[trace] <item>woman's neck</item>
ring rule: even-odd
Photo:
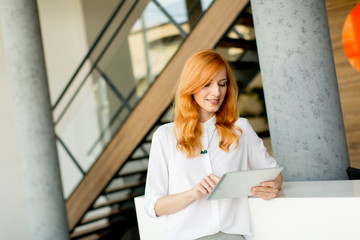
[[[210,114],[199,114],[199,119],[201,123],[205,123],[206,122],[210,119],[216,114],[212,113]]]

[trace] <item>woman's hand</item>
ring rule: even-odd
[[[206,176],[193,188],[183,192],[171,195],[168,195],[160,197],[155,204],[155,212],[157,216],[173,214],[185,208],[193,202],[198,199],[210,193],[213,189],[220,179],[219,177],[213,174],[208,175],[210,176]]]
[[[211,175],[206,176],[197,184],[193,190],[196,197],[196,199],[200,198],[212,192],[213,189],[220,179],[221,178],[213,174],[209,174]]]
[[[253,187],[251,190],[252,194],[261,198],[265,200],[270,200],[277,197],[277,195],[279,191],[277,187],[278,187],[278,183],[274,180],[272,181],[262,182],[260,186]]]
[[[277,197],[277,195],[282,184],[283,180],[282,174],[280,173],[276,178],[275,180],[263,182],[262,181],[261,186],[258,186],[252,187],[251,191],[254,195],[259,197],[265,200],[270,200]]]

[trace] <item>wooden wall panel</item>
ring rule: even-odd
[[[339,89],[343,115],[347,141],[348,148],[351,167],[360,168],[360,72],[353,68],[346,58],[342,45],[342,30],[346,17],[359,1],[357,0],[325,0],[326,4],[329,22],[330,31],[335,62]]]

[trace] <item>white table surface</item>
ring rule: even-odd
[[[347,180],[341,181],[305,181],[299,182],[284,182],[284,183],[278,196],[280,198],[314,198],[318,197],[323,198],[349,197],[355,197],[360,198],[360,180],[355,180],[351,181]]]
[[[249,197],[250,218],[253,234],[252,240],[360,240],[360,180],[345,180],[343,181],[317,181],[295,182],[285,182],[277,198],[269,201],[256,197]],[[144,197],[142,196],[135,199],[139,228],[140,236],[142,240],[162,239],[162,235],[165,222],[165,218],[152,219],[147,216],[143,209],[144,203]]]
[[[249,197],[250,218],[253,235],[253,240],[353,240],[360,240],[360,180],[351,181],[347,180],[345,181],[318,181],[296,182],[285,182],[277,198],[270,201],[266,201],[256,197]]]

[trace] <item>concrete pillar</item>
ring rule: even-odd
[[[22,167],[22,172],[28,212],[31,239],[41,240],[56,239],[62,240],[69,239],[68,229],[60,175],[50,102],[41,36],[37,8],[35,0],[0,0],[0,11],[8,72],[11,85],[15,116],[15,124],[17,131],[18,151]]]
[[[327,15],[324,0],[251,0],[259,57],[269,124],[274,156],[278,160],[279,164],[285,167],[283,174],[286,181],[307,180],[326,180],[347,179],[346,170],[349,165],[349,161],[336,76],[329,31]]]

